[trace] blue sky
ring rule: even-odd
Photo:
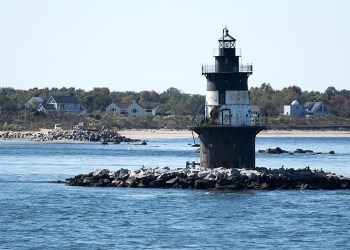
[[[170,87],[175,87],[187,93],[204,94],[206,86],[205,77],[201,75],[201,64],[214,64],[213,49],[217,47],[217,40],[222,33],[222,29],[227,25],[231,35],[237,39],[237,47],[241,48],[243,63],[253,63],[253,74],[249,79],[249,87],[258,86],[263,82],[270,83],[276,90],[296,84],[304,90],[314,90],[323,91],[329,86],[333,86],[337,89],[350,89],[348,72],[350,56],[350,0],[248,0],[244,1],[226,0],[215,1],[201,0],[127,0],[0,0],[0,87],[11,87],[18,89],[53,87],[72,87],[90,90],[94,87],[107,87],[113,91],[130,91],[153,90],[161,93]]]

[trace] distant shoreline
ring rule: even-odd
[[[188,130],[182,130],[160,129],[131,129],[127,130],[123,130],[117,131],[123,136],[133,139],[137,139],[142,138],[142,139],[157,138],[192,138],[192,132]],[[315,130],[266,130],[268,131],[263,131],[258,134],[257,137],[350,137],[350,131],[335,131],[327,130],[323,131]],[[196,133],[193,133],[194,137],[198,137]]]
[[[126,138],[130,138],[132,140],[137,139],[141,139],[166,138],[198,138],[197,134],[189,130],[185,129],[129,129],[125,130],[121,130],[117,131],[119,135]],[[350,131],[343,131],[321,130],[267,130],[265,131],[261,131],[257,136],[258,138],[265,137],[283,137],[287,138],[292,137],[330,137],[334,138],[339,137],[350,137]],[[49,131],[52,132],[54,131],[46,129],[42,129],[39,131],[20,131],[16,132],[12,131],[0,131],[0,140],[30,140],[34,141],[55,142],[79,142],[83,143],[87,141],[67,139],[61,138],[57,140],[40,140],[41,136],[43,137],[47,136]],[[7,133],[14,134],[19,134],[16,136],[3,136]],[[29,133],[29,137],[25,135]],[[33,139],[32,135],[36,135]]]

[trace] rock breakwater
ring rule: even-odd
[[[204,169],[199,167],[171,169],[167,167],[161,168],[143,168],[133,171],[126,169],[121,169],[117,171],[111,171],[107,169],[99,169],[93,172],[78,175],[72,178],[66,179],[64,183],[71,186],[121,187],[144,188],[168,188],[191,189],[223,189],[232,190],[255,189],[271,190],[280,189],[323,189],[327,190],[342,189],[350,189],[350,178],[345,177],[321,170],[312,170],[308,168],[302,169],[287,169],[283,168],[277,169],[257,168],[253,170],[241,169],[236,168],[230,169],[221,168],[209,169]]]
[[[47,132],[31,132],[33,131],[20,132],[6,131],[0,132],[0,139],[9,140],[18,139],[36,141],[62,141],[66,140],[71,141],[82,141],[99,142],[97,141],[106,142],[112,142],[116,143],[123,142],[138,142],[141,140],[130,139],[120,135],[117,131],[113,130],[90,131],[80,130],[70,130],[66,131],[62,130],[52,130]]]
[[[285,153],[290,154],[304,154],[309,153],[314,155],[319,154],[323,154],[320,152],[315,152],[311,150],[307,149],[297,149],[292,152],[287,151],[280,148],[281,147],[277,147],[275,148],[270,148],[266,149],[258,150],[259,153],[274,154],[281,154]],[[336,153],[332,150],[327,153],[329,154],[334,154]]]

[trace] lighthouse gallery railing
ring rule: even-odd
[[[220,68],[216,65],[202,65],[202,74],[213,73],[230,73],[239,72],[248,73],[252,73],[252,66],[253,65],[249,64],[244,65],[242,64],[238,66],[240,67],[230,67]]]

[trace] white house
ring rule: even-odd
[[[111,112],[121,114],[121,110],[120,106],[116,105],[115,103],[111,103],[110,105],[106,107],[106,111],[109,112]]]
[[[145,108],[144,110],[144,114],[147,115],[155,115],[156,114],[155,109],[149,108]]]
[[[303,105],[299,104],[300,103],[296,100],[295,100],[290,104],[292,105],[285,105],[284,108],[284,115],[290,116],[297,117],[305,116],[306,115],[306,111]]]
[[[114,104],[116,103],[111,103],[106,109],[107,112],[112,112],[118,114],[123,114],[139,116],[146,115],[154,115],[155,113],[154,109],[146,109],[134,101],[131,103],[120,103]]]
[[[285,105],[284,108],[284,115],[299,117],[307,115],[310,116],[324,116],[328,114],[328,109],[326,105],[322,102],[307,102],[303,105],[299,104],[299,102],[295,100],[290,104],[292,105]]]
[[[138,116],[136,115],[144,115],[144,109],[141,105],[137,104],[134,100],[128,107],[128,114],[134,115]]]

